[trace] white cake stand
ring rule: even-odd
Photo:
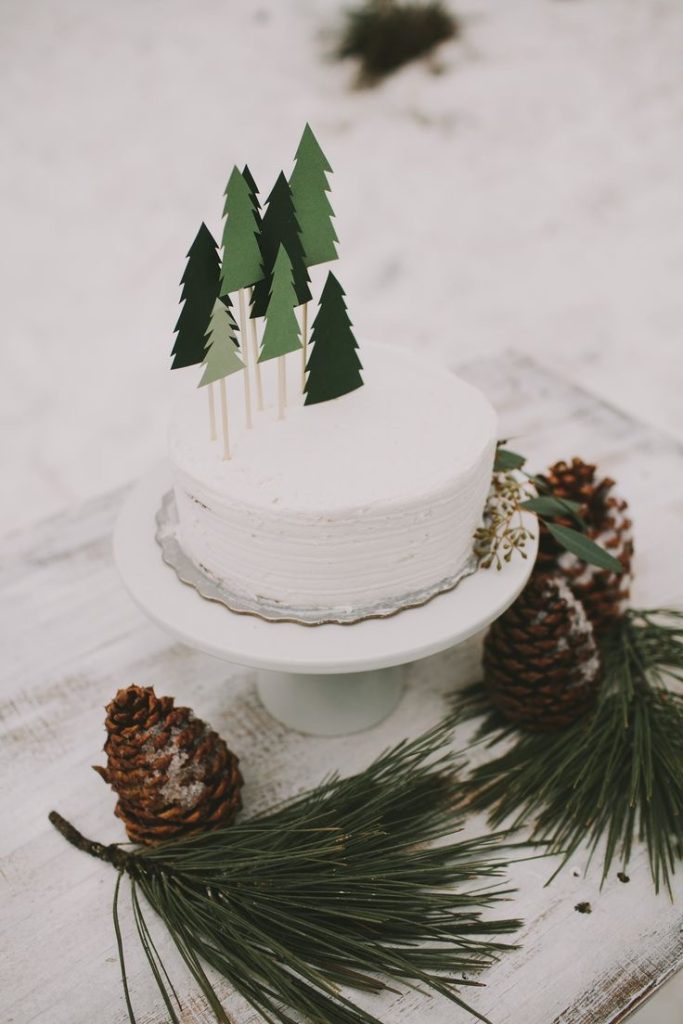
[[[164,464],[145,476],[128,495],[114,531],[114,558],[129,595],[152,620],[185,643],[224,660],[258,669],[258,691],[265,708],[285,725],[304,732],[328,736],[358,732],[377,724],[393,710],[401,697],[405,665],[458,644],[487,626],[513,602],[527,581],[533,565],[537,540],[529,544],[528,559],[514,558],[501,570],[481,570],[464,580],[451,592],[437,596],[422,607],[407,609],[392,617],[342,625],[305,626],[287,622],[268,622],[253,616],[233,613],[224,606],[201,597],[194,588],[179,581],[173,569],[164,563],[155,536],[155,517],[164,494],[172,487],[170,471]],[[527,524],[535,535],[534,517],[529,516]]]

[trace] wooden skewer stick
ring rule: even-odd
[[[225,378],[220,378],[220,394],[223,441],[223,460],[227,460],[231,459],[230,443],[229,434],[228,416],[227,395]]]
[[[286,394],[286,371],[285,356],[278,357],[278,419],[281,420],[285,418]]]
[[[263,390],[261,370],[261,365],[258,360],[259,354],[259,348],[256,321],[256,318],[250,318],[250,327],[253,357],[255,367],[257,400],[257,407],[260,412],[264,409],[263,395]],[[253,293],[253,287],[250,291],[250,303]]]
[[[251,390],[249,367],[249,348],[247,332],[247,321],[245,309],[244,289],[239,289],[239,296],[240,318],[242,358],[244,365],[245,415],[247,429],[251,429],[252,425]]]
[[[302,394],[304,393],[306,378],[307,352],[308,332],[308,302],[303,303],[302,318]]]
[[[209,383],[208,388],[209,418],[210,420],[210,440],[214,442],[217,438],[216,411],[215,408],[215,399],[213,383]]]

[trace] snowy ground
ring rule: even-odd
[[[333,200],[342,247],[339,269],[359,335],[442,354],[452,363],[510,346],[526,351],[637,415],[683,437],[683,70],[683,4],[676,0],[459,0],[465,38],[447,46],[431,61],[406,70],[372,92],[351,90],[352,68],[326,59],[340,4],[329,0],[71,0],[5,0],[0,9],[0,121],[6,154],[1,166],[3,331],[0,405],[10,483],[0,510],[0,532],[19,526],[139,475],[161,452],[169,403],[190,381],[166,371],[184,256],[201,218],[218,231],[223,186],[233,163],[248,160],[265,193],[281,166],[288,168],[303,123],[310,119],[335,169]],[[643,1010],[642,1021],[672,1020],[673,1009]]]

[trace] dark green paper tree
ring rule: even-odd
[[[273,269],[271,291],[266,311],[266,322],[262,340],[259,363],[278,358],[278,418],[283,418],[286,401],[286,355],[301,348],[300,329],[294,309],[297,299],[293,279],[292,264],[286,249],[280,245]]]
[[[261,237],[262,223],[261,210],[259,198],[259,189],[247,164],[245,164],[242,173],[249,190],[253,209],[258,229],[259,247]],[[250,323],[250,332],[253,349],[253,357],[255,361],[255,371],[258,409],[262,410],[264,406],[262,377],[261,370],[258,360],[258,353],[259,347],[255,320],[251,318]],[[249,301],[251,302],[253,287],[249,294]]]
[[[234,316],[233,305],[229,295],[225,295],[220,297],[219,301],[223,304],[228,311],[230,323],[232,328],[232,339],[234,346],[238,351],[241,348],[239,334],[239,328]],[[207,342],[205,336],[205,351]],[[212,316],[214,311],[212,309]]]
[[[250,185],[238,168],[234,167],[225,190],[224,218],[226,218],[222,237],[223,255],[220,292],[222,296],[253,285],[262,278],[263,272],[259,239],[259,222],[253,201]]]
[[[261,219],[259,195],[259,190],[255,180],[247,164],[245,164],[242,173],[244,179],[249,189],[254,214],[260,233],[261,225]]]
[[[299,224],[305,262],[308,267],[337,259],[336,244],[338,240],[332,222],[334,214],[327,195],[330,190],[327,176],[332,170],[310,127],[306,124],[296,152],[294,169],[289,181],[297,219]]]
[[[196,365],[203,362],[205,351],[205,337],[214,304],[219,291],[220,273],[220,262],[217,250],[217,243],[203,221],[187,254],[187,265],[181,280],[182,287],[181,298],[183,306],[174,329],[177,335],[172,351],[172,369]]]
[[[214,418],[212,385],[216,382],[220,382],[221,413],[224,451],[223,459],[231,458],[229,436],[227,396],[224,378],[244,369],[244,365],[237,351],[236,325],[230,309],[220,300],[216,300],[211,315],[206,338],[206,348],[204,362],[204,372],[198,386],[203,387],[208,385],[212,418]]]
[[[313,323],[311,335],[312,349],[307,365],[308,377],[305,386],[305,404],[309,405],[332,400],[363,386],[361,374],[362,365],[357,352],[358,345],[351,329],[352,325],[347,312],[343,289],[334,275],[329,271],[320,299],[319,310]]]
[[[301,237],[299,224],[297,220],[291,191],[285,175],[281,171],[268,198],[265,212],[262,219],[261,238],[261,248],[264,272],[263,279],[256,283],[253,292],[252,317],[265,316],[268,305],[275,262],[281,245],[285,248],[292,267],[292,277],[295,293],[295,306],[310,301],[309,279]]]

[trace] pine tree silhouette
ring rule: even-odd
[[[311,335],[312,349],[307,365],[308,377],[304,388],[306,405],[329,401],[355,390],[363,385],[361,374],[362,365],[357,352],[358,346],[351,328],[344,297],[345,293],[335,276],[329,271],[320,299],[319,310],[313,323]]]
[[[260,226],[253,203],[252,193],[249,184],[237,167],[234,167],[225,190],[224,214],[226,218],[222,238],[223,256],[220,292],[222,296],[253,285],[263,277],[262,261],[259,240]]]
[[[260,211],[259,190],[255,181],[247,164],[245,164],[242,173],[245,181],[249,189],[254,214],[260,233],[262,220]]]
[[[297,305],[310,300],[309,278],[305,262],[304,252],[290,188],[286,178],[281,171],[267,200],[267,206],[262,218],[261,237],[261,250],[263,262],[264,276],[254,287],[252,302],[252,317],[265,315],[272,284],[273,270],[280,246],[284,246],[292,266],[293,279]]]
[[[326,193],[331,190],[326,176],[332,170],[310,127],[307,123],[296,152],[294,169],[290,178],[290,185],[305,255],[305,262],[308,267],[337,259],[336,244],[337,238],[332,221],[334,214]]]
[[[205,351],[205,337],[214,304],[219,291],[220,275],[220,262],[217,250],[217,243],[203,221],[187,254],[187,265],[181,280],[182,287],[181,300],[183,306],[174,329],[177,335],[172,351],[172,369],[203,363]]]
[[[278,252],[273,271],[271,292],[266,312],[266,323],[263,335],[259,360],[261,362],[280,357],[301,348],[300,329],[294,308],[297,299],[292,276],[292,265],[285,247],[281,245]]]
[[[206,346],[204,362],[204,373],[199,383],[199,387],[206,386],[243,369],[244,365],[236,349],[235,321],[230,311],[221,300],[217,300],[213,308],[206,337]]]

